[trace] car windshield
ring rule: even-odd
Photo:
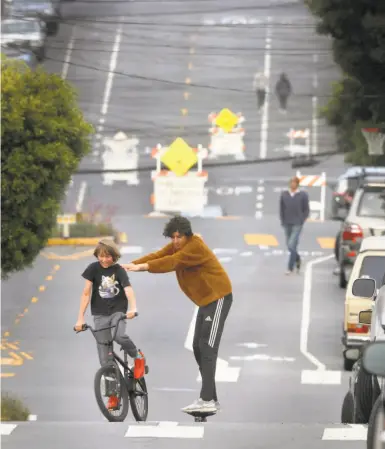
[[[385,256],[378,255],[374,256],[365,256],[362,263],[360,272],[359,277],[368,276],[376,281],[376,288],[380,288],[384,280],[385,274]]]
[[[37,22],[33,21],[29,21],[25,20],[25,21],[20,20],[22,21],[5,22],[2,26],[2,34],[18,34],[38,32],[39,30],[39,26]]]
[[[368,217],[385,218],[385,189],[381,188],[366,188],[361,197],[357,212],[357,215],[363,217]]]

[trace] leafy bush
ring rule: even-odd
[[[27,421],[30,414],[29,409],[23,404],[21,400],[10,394],[2,391],[1,398],[1,421]]]

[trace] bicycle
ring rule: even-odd
[[[107,345],[111,348],[109,354],[110,359],[106,365],[104,365],[96,372],[94,382],[94,390],[97,403],[103,415],[111,422],[122,422],[126,419],[129,409],[129,404],[131,404],[132,412],[136,421],[146,421],[148,413],[148,395],[146,382],[144,376],[139,379],[135,379],[133,370],[128,365],[128,356],[126,351],[121,347],[124,352],[123,360],[113,351],[113,342],[115,338],[120,321],[127,318],[124,313],[118,320],[115,325],[96,330],[87,324],[84,324],[81,331],[73,330],[77,333],[85,331],[89,329],[99,344]],[[100,331],[115,328],[115,332],[111,339],[106,342],[99,342],[95,334]],[[103,397],[107,398],[115,395],[118,399],[118,406],[108,410],[104,402]],[[144,407],[141,414],[136,403],[137,397],[143,398]],[[116,411],[121,411],[118,416],[111,414]],[[105,387],[104,395],[101,389],[103,383]],[[146,364],[145,369],[145,374],[148,374],[148,367]],[[104,383],[101,382],[104,375]],[[134,316],[138,316],[137,312]]]

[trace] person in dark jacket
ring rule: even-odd
[[[279,101],[280,106],[280,110],[283,114],[287,112],[287,103],[288,99],[292,92],[292,87],[288,77],[285,73],[282,73],[279,79],[276,84],[275,91]]]
[[[307,192],[299,190],[300,181],[297,177],[293,177],[290,181],[289,190],[283,191],[280,198],[280,220],[285,232],[287,247],[289,251],[289,257],[287,275],[293,273],[295,265],[299,273],[301,265],[301,259],[297,251],[300,236],[303,226],[309,215],[309,198]]]

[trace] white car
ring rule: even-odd
[[[2,21],[1,32],[1,46],[19,48],[29,50],[36,54],[36,56],[41,62],[45,56],[45,41],[46,37],[44,29],[41,22],[37,19],[27,19],[29,18],[19,19],[13,18]]]

